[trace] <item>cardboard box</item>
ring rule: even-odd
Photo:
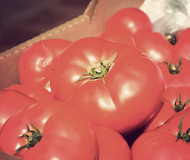
[[[123,8],[128,7],[135,7],[139,8],[143,4],[144,0],[91,0],[91,1],[84,12],[84,14],[77,17],[65,23],[46,32],[41,34],[38,36],[8,50],[4,52],[0,53],[0,90],[8,87],[13,84],[19,84],[18,71],[17,67],[18,65],[19,58],[25,49],[34,43],[42,40],[55,38],[59,38],[68,40],[73,41],[86,37],[96,36],[105,30],[104,28],[107,21],[114,13]],[[0,152],[0,160],[20,160],[17,158],[9,155],[3,152]]]

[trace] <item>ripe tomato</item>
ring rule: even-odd
[[[37,102],[37,101],[30,97],[18,91],[13,90],[9,90],[5,89],[4,90],[0,90],[0,131],[3,125],[7,120],[10,117],[15,113],[21,109],[23,109],[23,108],[31,105]]]
[[[93,128],[96,134],[99,146],[99,159],[97,160],[131,160],[131,152],[130,148],[128,144],[122,136],[117,132],[111,129],[105,127],[99,126],[93,126]]]
[[[49,40],[45,40],[37,42],[32,45],[25,50],[22,54],[19,60],[18,67],[19,77],[20,83],[26,85],[42,87],[44,88],[48,82],[49,81],[53,66],[56,58],[57,58],[61,51],[63,51],[66,47],[72,43],[72,42],[66,40],[60,39],[47,39]]]
[[[190,108],[190,88],[189,86],[185,86],[183,87],[169,87],[165,89],[163,104],[162,105],[158,111],[153,117],[143,128],[144,131],[146,131],[154,129],[163,124],[172,116],[176,113],[181,111],[187,108]]]
[[[173,51],[173,47],[169,42],[167,38],[162,34],[157,32],[148,32],[150,33],[145,33],[140,35],[135,41],[137,48],[139,49],[143,52],[153,60],[157,63],[168,62],[168,61],[172,56]]]
[[[18,84],[14,84],[9,87],[5,89],[15,90],[19,91],[36,100],[36,101],[49,100],[55,100],[52,94],[44,88],[32,86]]]
[[[98,37],[102,39],[107,40],[112,42],[125,44],[131,47],[136,47],[136,45],[134,39],[133,40],[132,36],[128,35],[128,34],[118,30],[107,30],[109,31],[104,31],[104,32],[97,36]]]
[[[181,56],[186,59],[189,60],[190,60],[190,53],[189,55],[190,51],[190,44],[189,46],[190,42],[190,28],[188,28],[184,30],[179,37],[179,39],[177,43],[175,45],[174,49],[176,57],[179,58]]]
[[[165,84],[165,88],[170,87],[177,87],[186,86],[190,86],[190,80],[189,82],[190,76],[190,69],[189,71],[190,65],[190,61],[183,57],[179,57],[181,58],[171,58],[168,62],[162,63],[158,63],[158,65],[161,70],[164,77]]]
[[[167,121],[162,125],[156,129],[149,131],[146,132],[140,135],[136,141],[133,144],[131,148],[132,155],[132,159],[135,160],[153,160],[151,159],[158,160],[185,160],[189,159],[190,155],[190,142],[189,144],[190,138],[189,133],[190,123],[189,125],[190,119],[190,108],[187,109],[177,113],[174,115]]]
[[[164,85],[163,76],[160,70],[156,64],[140,51],[136,49],[123,44],[109,42],[95,37],[89,37],[91,38],[86,38],[76,41],[64,50],[55,63],[50,83],[55,99],[68,103],[86,117],[92,124],[101,125],[115,130],[122,134],[128,133],[144,125],[156,112],[159,108],[162,101],[164,90]]]
[[[118,30],[123,32],[124,33],[126,32],[127,34],[132,36],[134,38],[138,37],[139,35],[143,33],[152,32],[153,30],[152,24],[148,16],[143,11],[138,8],[133,7],[129,7],[120,10],[110,17],[106,24],[105,29],[105,31],[112,30]]]
[[[78,159],[83,160],[98,160],[98,145],[96,136],[94,132],[90,123],[79,113],[70,106],[62,102],[56,101],[41,101],[32,105],[21,110],[8,119],[4,125],[0,133],[0,149],[5,152],[9,154],[18,156],[26,160],[51,160],[55,159],[66,160],[74,160]]]

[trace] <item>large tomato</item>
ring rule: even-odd
[[[7,120],[10,117],[15,113],[21,109],[23,109],[23,108],[31,105],[37,102],[37,101],[30,97],[18,91],[13,90],[9,90],[5,89],[0,91],[0,131],[3,125]]]
[[[97,160],[131,160],[131,151],[129,146],[125,139],[117,132],[111,129],[105,127],[99,126],[93,126],[93,130],[95,131],[97,138],[99,146],[99,159]]]
[[[110,30],[118,30],[128,34],[135,38],[139,36],[140,34],[145,33],[152,32],[153,30],[152,24],[148,16],[143,11],[138,8],[132,7],[127,7],[129,8],[124,8],[120,10],[110,17],[106,24],[105,29],[105,31]]]
[[[50,83],[55,99],[69,103],[73,107],[84,115],[92,124],[101,125],[115,130],[122,134],[131,132],[137,128],[142,127],[155,113],[159,108],[162,101],[164,90],[164,85],[163,76],[160,70],[156,64],[140,51],[123,44],[109,42],[99,38],[91,37],[89,38],[85,38],[74,42],[61,53],[54,66]]]
[[[131,148],[132,155],[132,159],[135,160],[140,160],[138,159],[145,160],[185,160],[189,159],[190,155],[190,138],[189,134],[190,126],[190,110],[189,108],[187,109],[177,113],[174,115],[167,121],[162,125],[156,129],[141,134],[133,144]]]
[[[56,101],[41,101],[32,105],[21,110],[8,119],[4,125],[0,133],[0,149],[5,152],[9,153],[9,154],[18,156],[26,160],[51,160],[55,159],[64,160],[98,160],[98,155],[99,153],[97,139],[95,134],[90,123],[79,113],[70,106],[62,102]]]
[[[168,119],[176,113],[181,111],[187,108],[190,108],[190,86],[185,86],[181,87],[169,87],[165,89],[163,104],[162,105],[158,111],[153,117],[143,128],[144,131],[146,131],[154,129],[166,122]]]
[[[42,87],[46,87],[47,84],[50,78],[50,77],[55,60],[58,56],[66,47],[72,43],[72,42],[62,39],[49,39],[47,40],[43,40],[35,43],[26,49],[22,54],[19,60],[18,68],[19,76],[20,83],[26,85]]]

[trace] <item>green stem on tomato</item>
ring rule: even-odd
[[[162,62],[166,64],[167,64],[169,72],[170,72],[170,74],[174,75],[175,74],[179,74],[182,69],[182,59],[180,55],[180,59],[178,65],[176,63],[172,65],[171,62],[172,64],[172,59],[167,62]]]
[[[181,93],[179,93],[179,99],[176,99],[176,100],[174,104],[173,109],[177,112],[179,112],[183,110],[188,102],[190,102],[190,99],[183,104],[181,98]]]
[[[80,81],[85,79],[88,80],[102,79],[102,81],[105,87],[105,82],[104,77],[109,71],[113,66],[114,64],[113,62],[117,55],[117,53],[116,53],[108,60],[101,60],[97,65],[89,66],[90,70],[88,73],[83,73],[80,78],[76,83],[76,84]]]
[[[178,125],[179,130],[177,136],[177,140],[174,142],[176,142],[180,139],[181,139],[186,142],[190,142],[190,135],[189,137],[190,128],[188,128],[186,132],[184,132],[182,131],[182,127],[183,121],[182,123],[183,118],[188,114],[185,114],[181,119],[179,124]]]
[[[18,148],[15,153],[14,156],[21,150],[25,148],[28,148],[26,149],[30,150],[30,148],[35,146],[42,138],[42,134],[40,132],[38,128],[37,128],[32,124],[31,124],[35,130],[30,130],[27,124],[26,123],[27,131],[32,133],[32,135],[28,136],[30,135],[24,134],[18,138],[23,138],[23,137],[27,138],[28,142],[27,144]]]

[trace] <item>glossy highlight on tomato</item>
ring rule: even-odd
[[[148,131],[140,135],[133,144],[131,148],[132,155],[132,159],[134,160],[138,160],[140,159],[145,160],[149,159],[160,160],[184,160],[189,159],[190,155],[189,148],[190,150],[190,139],[189,132],[190,124],[189,126],[190,116],[190,110],[189,108],[187,109],[182,111],[175,114],[168,120],[162,125],[157,128],[153,130]]]
[[[164,80],[161,72],[157,65],[145,55],[143,53],[136,49],[123,44],[109,42],[99,38],[91,37],[78,40],[73,43],[62,52],[55,64],[50,81],[52,92],[56,100],[62,101],[68,103],[86,117],[92,124],[104,126],[115,130],[123,134],[127,134],[132,131],[143,126],[156,112],[159,108],[162,101],[164,90]],[[106,64],[110,66],[107,73],[105,72],[106,68]]]
[[[97,139],[95,134],[90,123],[79,113],[70,106],[62,102],[56,101],[41,101],[32,105],[21,110],[12,116],[4,125],[0,133],[0,149],[5,152],[9,154],[17,156],[25,160],[50,160],[54,159],[65,160],[74,160],[78,159],[85,160],[98,160],[98,155],[99,153]],[[21,148],[33,140],[36,136],[32,136],[30,131],[35,131],[35,126],[40,133],[41,139],[37,138],[38,142],[33,146],[29,148]],[[20,137],[24,135],[28,136]],[[18,151],[19,147],[21,149]]]
[[[138,8],[132,7],[128,7],[120,10],[110,17],[106,24],[105,29],[105,31],[112,30],[118,30],[128,34],[129,35],[136,39],[140,34],[145,33],[152,32],[153,30],[152,24],[148,16],[143,11]]]
[[[5,89],[4,90],[0,90],[0,131],[6,121],[14,114],[20,110],[31,105],[36,103],[37,101],[34,99],[18,91]]]
[[[73,42],[70,42],[70,41],[62,39],[46,39],[48,40],[44,40],[34,43],[23,52],[19,60],[18,66],[19,78],[21,84],[33,86],[37,87],[46,87],[47,84],[50,78],[52,70],[55,60],[62,51]]]

